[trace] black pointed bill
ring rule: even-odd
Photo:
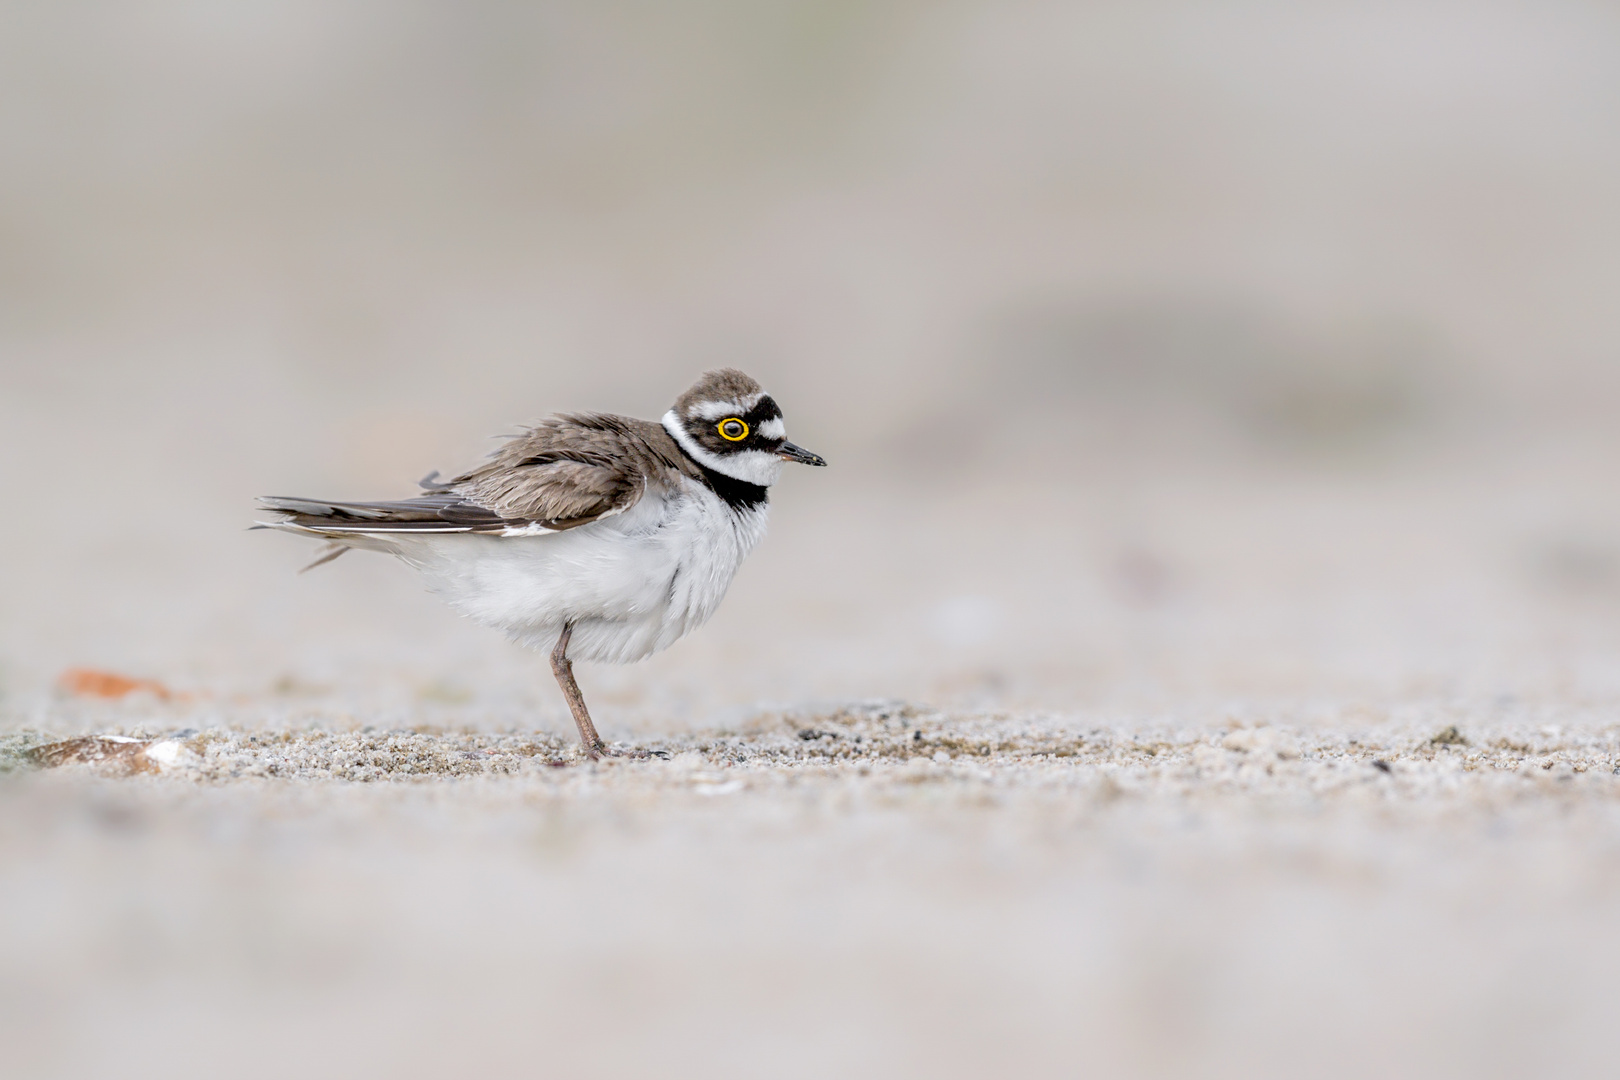
[[[826,466],[827,462],[821,456],[790,442],[784,441],[776,451],[777,456],[786,460],[816,466]]]

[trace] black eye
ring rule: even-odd
[[[735,442],[745,439],[749,432],[748,425],[740,419],[733,417],[721,421],[717,430],[724,439]]]

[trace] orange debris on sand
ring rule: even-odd
[[[63,672],[59,679],[59,685],[66,691],[76,696],[95,697],[111,699],[121,698],[138,691],[148,691],[160,700],[172,700],[175,695],[164,685],[154,680],[134,678],[114,673],[82,668],[74,668]]]

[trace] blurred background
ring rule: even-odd
[[[363,555],[295,579],[310,551],[291,537],[246,534],[255,494],[401,497],[424,472],[465,468],[515,425],[558,409],[602,409],[655,417],[703,368],[732,363],[760,377],[786,407],[793,437],[833,461],[827,472],[791,472],[775,497],[773,531],[710,628],[646,666],[585,675],[633,728],[768,702],[891,696],[1046,706],[1185,695],[1613,693],[1620,592],[1620,511],[1614,499],[1620,383],[1620,13],[1604,3],[827,3],[8,3],[0,7],[0,444],[15,507],[0,582],[0,664],[14,706],[73,663],[129,670],[208,695],[338,692],[383,708],[444,696],[567,725],[539,661],[440,610],[403,569]]]
[[[773,723],[771,710],[896,697],[939,707],[930,725],[1048,723],[1092,758],[976,769],[933,756],[881,773],[736,768],[703,757],[419,784],[6,775],[0,789],[0,1042],[26,1075],[362,1075],[559,1069],[568,1075],[988,1075],[1024,1054],[1026,1074],[1191,1075],[1497,1075],[1602,1074],[1617,999],[1620,840],[1610,774],[1620,730],[1620,8],[1593,0],[1268,0],[547,2],[375,0],[0,2],[0,464],[10,509],[0,559],[0,743],[73,731],[236,728],[240,744],[412,727],[449,736],[573,730],[544,660],[452,615],[401,566],[361,553],[298,577],[314,545],[248,528],[257,494],[386,499],[478,461],[494,436],[553,411],[599,409],[655,418],[706,367],[740,365],[777,395],[793,438],[832,464],[785,474],[770,529],[710,626],[645,664],[578,673],[604,735],[648,740]],[[89,705],[53,687],[70,667],[160,681],[185,699]],[[1480,754],[1520,755],[1523,770],[1463,772]],[[1301,737],[1237,732],[1267,720]]]

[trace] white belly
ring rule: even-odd
[[[567,531],[529,536],[455,534],[413,537],[395,535],[400,557],[421,571],[430,589],[470,618],[502,630],[524,645],[550,648],[567,622],[575,626],[569,650],[572,659],[629,663],[667,647],[712,617],[744,558],[764,535],[767,507],[738,514],[707,488],[686,479],[681,493],[662,497],[650,491],[625,514]]]

